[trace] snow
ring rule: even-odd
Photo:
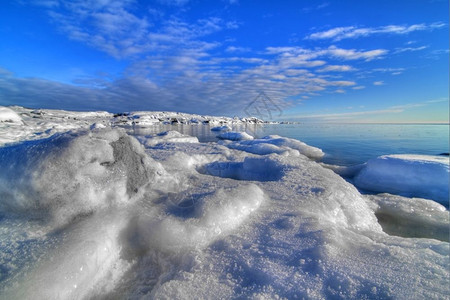
[[[245,132],[239,132],[229,131],[227,132],[223,132],[217,135],[218,138],[220,139],[236,141],[243,140],[252,140],[253,138],[254,137]]]
[[[386,192],[414,197],[433,199],[447,206],[449,202],[449,158],[445,156],[407,155],[386,155],[368,161],[365,167],[358,173],[354,179],[355,185],[365,190],[377,192]]]
[[[6,107],[1,107],[0,105],[0,123],[4,122],[21,124],[23,123],[22,118],[15,112],[13,110]]]
[[[445,299],[449,293],[449,210],[432,200],[387,194],[363,195],[348,181],[316,161],[324,152],[301,142],[277,136],[270,136],[260,139],[199,143],[197,139],[170,130],[156,134],[131,136],[129,131],[117,127],[117,120],[130,118],[130,114],[115,117],[106,113],[77,113],[44,110],[33,113],[26,109],[13,107],[26,122],[18,125],[1,124],[0,138],[7,132],[18,132],[12,143],[0,147],[0,299],[206,299],[219,298],[266,299],[343,299],[375,299],[384,298],[419,299]],[[414,177],[414,183],[428,187],[446,166],[440,157],[390,156],[381,162],[375,161],[351,170],[333,169],[373,178],[386,177],[398,167],[402,170],[396,176],[412,177],[412,171],[433,177]],[[132,116],[156,116],[160,125],[164,116],[199,120],[198,126],[204,126],[202,116],[190,116],[173,113],[139,112]],[[401,186],[407,179],[396,178],[395,184]],[[377,175],[364,174],[378,169]]]

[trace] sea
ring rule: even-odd
[[[311,123],[303,124],[251,124],[235,126],[231,130],[247,132],[256,138],[260,138],[269,135],[278,135],[299,140],[309,145],[317,147],[323,150],[325,154],[322,160],[323,163],[345,166],[357,165],[382,155],[393,154],[410,154],[441,155],[449,153],[449,124],[339,124]],[[200,142],[208,142],[217,141],[217,132],[211,131],[210,126],[198,125],[179,125],[163,125],[146,128],[132,128],[130,133],[139,135],[154,134],[169,130],[175,130],[185,134],[196,136]]]

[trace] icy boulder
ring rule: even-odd
[[[23,124],[22,118],[15,112],[9,108],[0,106],[0,123],[4,123],[5,122],[10,123]]]
[[[245,132],[236,132],[230,131],[228,132],[224,132],[220,133],[217,137],[220,139],[236,141],[243,140],[253,140],[254,138],[250,135]]]
[[[298,155],[300,153],[310,158],[315,159],[320,159],[324,154],[321,149],[308,145],[300,141],[275,135],[271,135],[258,139],[238,141],[226,144],[227,147],[255,154],[264,155],[273,153],[280,154],[289,154]]]
[[[164,173],[164,169],[145,154],[144,150],[137,140],[129,136],[122,130],[98,130],[81,133],[72,133],[60,134],[44,140],[28,142],[8,147],[0,148],[0,211],[5,211],[36,216],[52,222],[57,226],[66,224],[78,216],[89,214],[100,209],[116,206],[126,203],[137,193],[149,183],[154,183]]]
[[[365,167],[354,177],[354,182],[357,187],[370,191],[379,192],[386,192],[411,197],[417,197],[436,200],[438,202],[448,206],[449,200],[449,158],[444,156],[410,155],[386,155],[368,161]]]

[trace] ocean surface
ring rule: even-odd
[[[321,149],[326,153],[322,161],[325,163],[346,166],[364,163],[372,158],[388,154],[417,154],[436,155],[449,152],[449,125],[423,124],[265,124],[263,125],[250,125],[234,127],[233,130],[246,132],[258,138],[270,135],[278,135],[296,139]],[[209,126],[189,125],[162,125],[149,128],[134,129],[134,134],[153,134],[168,130],[176,130],[182,133],[198,137],[200,142],[217,141],[217,132],[211,131]]]

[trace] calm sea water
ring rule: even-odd
[[[363,163],[372,158],[387,154],[419,154],[436,155],[449,152],[449,125],[413,124],[270,124],[265,125],[256,125],[238,126],[232,130],[245,131],[256,137],[261,137],[274,134],[300,140],[308,144],[322,149],[326,154],[322,161],[326,163],[340,165],[351,165]],[[176,130],[182,133],[197,136],[201,142],[215,141],[217,133],[211,131],[209,126],[201,125],[163,125],[150,128],[136,130],[135,134],[152,134],[168,130]]]

